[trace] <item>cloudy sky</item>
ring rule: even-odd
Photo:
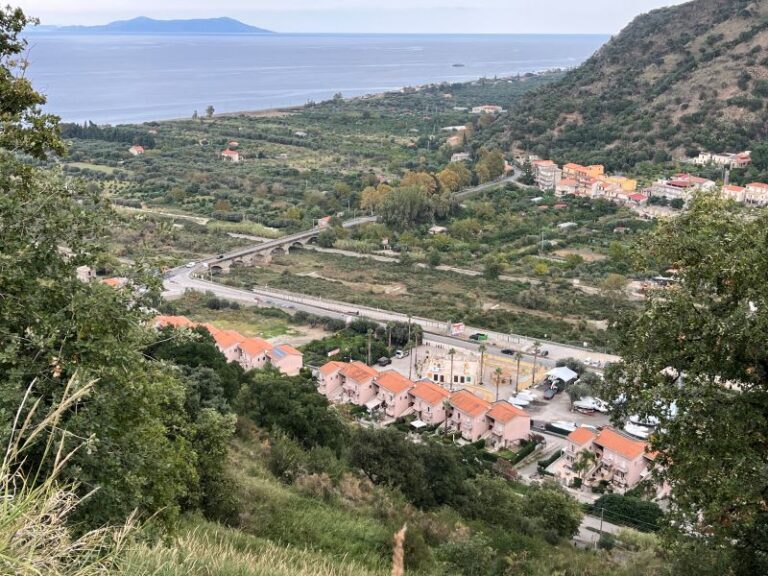
[[[224,2],[212,0],[15,0],[9,0],[10,4],[19,5],[29,14],[39,17],[43,24],[96,24],[143,15],[161,19],[230,16],[250,24],[282,32],[332,32],[515,33],[616,33],[634,17],[645,11],[667,5],[682,3],[683,0],[228,0]]]

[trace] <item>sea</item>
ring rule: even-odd
[[[331,99],[337,92],[349,98],[438,82],[461,82],[572,67],[584,61],[609,38],[601,35],[333,35],[283,34],[259,36],[164,36],[62,35],[37,33],[29,36],[27,75],[37,89],[47,95],[46,111],[60,116],[66,122],[117,124],[192,117],[194,110],[202,114],[210,104],[217,113],[260,110],[301,105]]]

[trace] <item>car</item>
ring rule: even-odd
[[[501,354],[508,355],[512,356],[513,355],[517,352],[516,351],[512,349],[502,349],[501,352]]]
[[[488,339],[488,335],[484,333],[475,333],[469,336],[470,341],[471,340],[478,341],[478,342],[483,341],[487,341]]]
[[[389,365],[393,362],[392,361],[389,357],[382,357],[377,360],[378,365],[384,367]]]
[[[193,261],[186,264],[186,268],[194,268],[196,264],[197,263]]]
[[[539,355],[541,357],[548,357],[549,355],[549,351],[545,349],[541,349],[543,350],[540,350]]]
[[[549,400],[553,399],[558,392],[558,388],[549,388],[544,392],[543,397],[545,400]]]
[[[224,258],[224,254],[219,254],[217,257],[217,259],[222,259]]]
[[[396,350],[395,353],[395,358],[398,359],[402,359],[406,357],[406,353],[402,350]]]

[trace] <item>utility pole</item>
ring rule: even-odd
[[[408,349],[410,355],[411,352],[411,316],[409,313],[408,318]],[[408,376],[410,380],[412,376],[412,359],[409,355],[409,372]]]
[[[597,549],[603,533],[603,525],[604,507],[601,508],[599,534],[598,539],[595,544],[595,549]]]

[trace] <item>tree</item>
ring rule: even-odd
[[[514,358],[516,361],[516,366],[515,389],[515,394],[517,394],[519,390],[520,365],[523,355],[519,351],[515,351]]]
[[[667,290],[650,292],[641,311],[624,313],[618,323],[618,351],[623,359],[606,372],[605,399],[617,404],[616,419],[634,412],[658,417],[660,423],[651,439],[653,449],[659,451],[657,474],[671,483],[674,506],[671,511],[674,522],[697,534],[698,542],[733,552],[733,570],[737,574],[768,573],[766,540],[760,536],[768,523],[768,513],[765,509],[766,455],[764,439],[768,434],[768,350],[764,344],[768,338],[768,252],[768,214],[764,210],[748,216],[716,197],[695,197],[688,210],[675,219],[664,221],[638,252],[638,267],[658,269],[673,266],[679,270],[679,282]],[[680,547],[689,546],[686,536],[681,533]]]
[[[396,188],[384,197],[378,207],[380,217],[384,223],[398,230],[406,230],[422,223],[430,221],[433,215],[432,207],[425,193],[417,187]]]
[[[434,268],[440,266],[441,262],[441,256],[440,252],[436,250],[432,250],[429,255],[428,260],[428,264]]]
[[[213,105],[209,105],[206,109],[206,115],[209,119],[212,118],[215,112],[215,109]]]
[[[586,473],[590,471],[596,460],[596,456],[591,450],[583,449],[578,453],[577,457],[572,466],[573,471],[577,473],[578,477],[583,481]]]
[[[497,367],[494,371],[494,378],[495,386],[496,390],[495,401],[499,401],[499,388],[503,380],[503,372],[501,368]]]
[[[533,346],[534,355],[534,359],[532,373],[532,380],[531,385],[534,386],[536,385],[536,374],[538,357],[541,352],[541,343],[538,341],[534,341]]]
[[[479,375],[479,384],[481,385],[483,384],[484,370],[484,366],[485,354],[488,347],[484,344],[479,344],[478,351],[480,352]]]
[[[541,518],[547,528],[555,531],[560,538],[572,538],[578,531],[583,516],[579,503],[562,490],[555,482],[549,481],[540,486],[532,486],[528,491],[523,503],[523,513],[528,516]]]
[[[198,111],[196,110],[194,110],[192,117],[193,120],[198,120],[199,116]]]
[[[530,159],[526,159],[523,165],[522,170],[523,173],[519,183],[530,186],[536,183],[533,167],[530,161]]]
[[[25,45],[17,37],[28,20],[20,10],[0,10],[0,150],[0,282],[2,297],[0,318],[0,439],[7,440],[13,425],[11,417],[31,382],[37,381],[33,399],[43,411],[59,401],[63,383],[74,377],[96,382],[90,395],[63,416],[60,426],[75,438],[89,439],[88,448],[77,452],[62,471],[61,482],[75,481],[86,490],[100,488],[80,506],[77,519],[92,526],[125,519],[133,509],[171,521],[198,486],[193,445],[196,429],[185,410],[185,385],[172,370],[143,356],[144,345],[155,336],[145,328],[148,319],[144,311],[155,303],[157,283],[137,273],[131,283],[142,290],[114,290],[99,283],[83,283],[76,278],[76,267],[95,263],[103,252],[96,239],[108,237],[105,231],[112,214],[101,198],[51,172],[43,172],[21,161],[15,154],[22,151],[40,158],[63,150],[55,117],[42,115],[37,108],[44,100],[25,79],[14,76],[13,62]],[[45,473],[45,446],[38,446],[26,456],[25,467]]]
[[[483,274],[486,279],[491,280],[497,280],[503,271],[504,270],[504,266],[502,262],[497,256],[489,255],[485,260],[484,265],[484,269]]]

